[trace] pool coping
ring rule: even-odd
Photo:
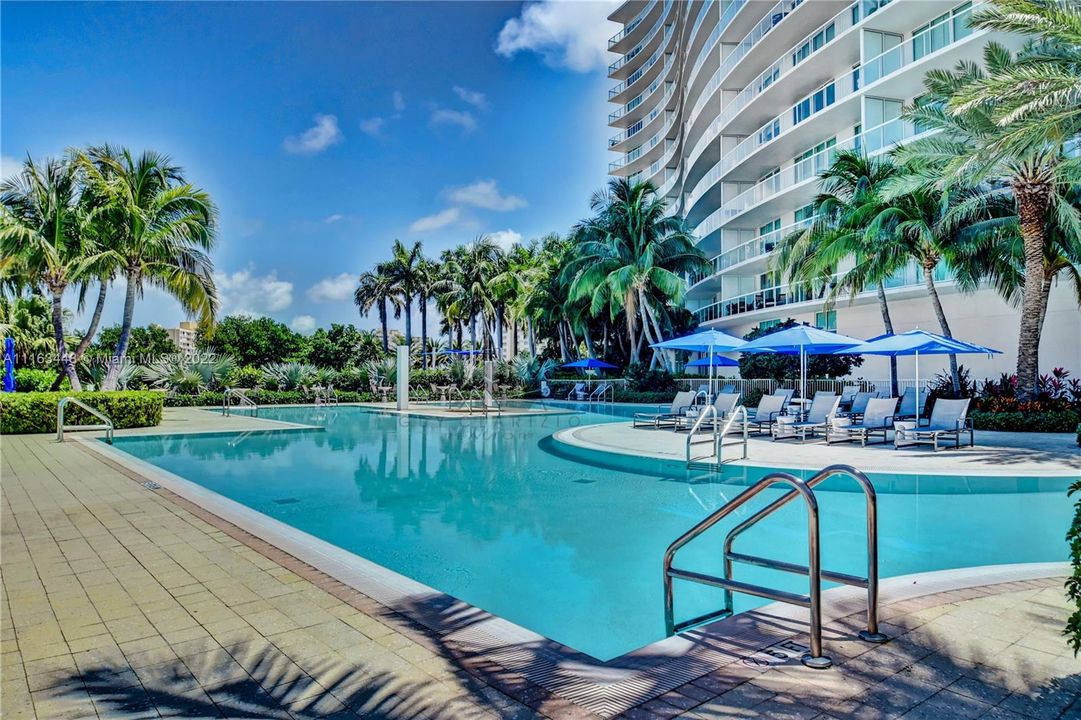
[[[727,666],[765,669],[779,657],[794,658],[804,651],[805,609],[775,603],[706,625],[679,636],[669,637],[604,662],[356,555],[104,443],[85,437],[74,437],[79,446],[139,483],[153,482],[177,499],[202,511],[209,522],[247,534],[350,589],[390,613],[408,620],[418,641],[430,646],[433,633],[441,646],[456,648],[465,668],[524,700],[539,688],[597,716],[611,717]],[[880,611],[893,604],[980,587],[1058,578],[1069,574],[1068,563],[1031,563],[974,567],[883,578],[880,588]],[[823,591],[823,622],[827,632],[838,633],[837,623],[865,613],[866,592],[857,588],[839,587]]]
[[[553,441],[564,446],[591,453],[658,462],[686,468],[686,459],[667,453],[640,448],[628,448],[596,443],[580,437],[579,433],[598,427],[598,423],[562,429],[551,435]],[[886,473],[917,476],[921,475],[970,476],[974,474],[969,468],[959,469],[936,467],[924,470],[884,470],[880,468],[872,468],[865,471],[869,474]],[[1055,469],[1040,471],[1026,471],[1019,474],[1024,477],[1045,478],[1075,478],[1078,472],[1073,469]],[[750,459],[734,459],[714,468],[718,470],[726,466],[764,468],[778,468],[778,462]],[[783,464],[782,470],[815,471],[820,470],[823,464],[809,464],[789,459]],[[996,471],[992,468],[982,468],[978,475],[989,477],[1016,477],[1019,473]],[[893,451],[893,445],[888,445],[885,450]],[[897,460],[905,460],[902,455]]]

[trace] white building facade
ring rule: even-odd
[[[617,58],[608,69],[612,80],[609,149],[618,154],[609,167],[610,175],[653,181],[673,212],[686,216],[702,250],[711,260],[711,272],[692,279],[687,304],[702,324],[738,335],[791,318],[864,339],[885,331],[875,293],[840,298],[832,305],[786,284],[771,262],[780,238],[812,221],[817,178],[837,150],[858,147],[873,155],[920,134],[921,129],[900,119],[902,108],[921,95],[927,70],[954,67],[959,60],[978,61],[990,35],[968,27],[974,3],[951,0],[694,0],[634,0],[623,5],[609,17],[624,27],[608,43]],[[954,335],[1004,351],[999,357],[963,357],[974,378],[996,376],[1015,367],[1019,313],[990,289],[961,294],[942,265],[935,281]],[[1081,318],[1071,287],[1064,282],[1052,290],[1041,347],[1041,372],[1060,366],[1081,374]],[[888,282],[887,295],[895,332],[917,328],[940,331],[921,272],[915,265]],[[882,377],[886,360],[869,357],[858,375]],[[993,38],[1017,48],[1021,40],[1000,35]]]

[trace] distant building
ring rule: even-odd
[[[167,328],[166,332],[183,354],[188,355],[194,354],[196,350],[196,341],[198,325],[194,322],[186,321],[182,321],[178,328]]]
[[[954,67],[961,60],[979,62],[985,42],[994,39],[1017,48],[1020,38],[974,30],[968,25],[974,3],[957,0],[722,0],[718,1],[632,0],[616,9],[609,18],[624,27],[608,43],[618,56],[609,68],[610,125],[616,130],[607,147],[619,156],[609,164],[609,175],[653,183],[672,211],[686,217],[711,265],[710,271],[692,279],[686,302],[701,324],[738,335],[791,318],[864,339],[884,332],[875,292],[840,298],[832,309],[819,297],[788,287],[771,262],[780,238],[812,222],[819,173],[828,167],[837,149],[858,148],[877,155],[924,131],[901,118],[902,107],[920,96],[927,71]],[[1000,357],[966,356],[962,361],[979,378],[1010,370],[1015,362],[1019,313],[991,288],[961,294],[943,263],[935,273],[946,315],[958,337],[1005,351]],[[1068,282],[1052,288],[1040,351],[1041,369],[1081,366],[1077,306]],[[895,330],[939,330],[920,269],[912,265],[885,283]],[[865,377],[884,372],[888,361],[870,357],[861,372]]]

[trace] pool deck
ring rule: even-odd
[[[834,463],[848,464],[867,472],[966,475],[998,475],[1076,477],[1081,476],[1081,451],[1072,433],[1052,434],[976,431],[974,447],[946,448],[934,453],[929,445],[910,446],[894,449],[892,442],[861,447],[858,443],[837,443],[830,445],[812,439],[803,445],[797,440],[772,440],[767,436],[749,436],[747,460],[732,460],[732,464],[768,467],[786,467],[817,470]],[[555,434],[555,440],[582,449],[685,463],[687,432],[674,432],[669,428],[633,428],[630,422],[568,428]],[[726,458],[737,458],[740,452],[738,445],[725,448]],[[696,453],[705,453],[709,443],[694,446]],[[735,438],[730,435],[726,442],[734,442]]]
[[[325,571],[335,566],[317,553],[302,558],[232,522],[167,488],[143,485],[150,478],[79,441],[58,444],[49,436],[5,436],[0,442],[2,584],[0,712],[4,718],[156,717],[601,718],[922,718],[987,717],[1004,719],[1081,717],[1081,666],[1059,634],[1070,609],[1062,588],[1064,564],[1002,566],[886,580],[882,589],[881,625],[891,642],[870,646],[852,638],[862,619],[859,594],[843,588],[826,591],[826,649],[836,664],[827,671],[806,670],[797,659],[806,637],[801,611],[774,604],[602,664],[543,639],[499,644],[484,629],[499,620],[443,595],[409,606],[385,604]],[[169,409],[162,427],[135,433],[289,430],[288,424],[238,416],[226,418],[196,409]]]

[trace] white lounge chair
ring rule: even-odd
[[[716,422],[723,423],[728,415],[733,412],[738,405],[741,395],[738,393],[723,393],[718,395],[712,406],[716,409]],[[676,426],[676,430],[691,429],[698,416],[686,416],[677,420]],[[712,427],[714,419],[703,421],[703,427]],[[706,411],[703,407],[702,412]]]
[[[748,431],[758,433],[770,431],[777,418],[785,413],[786,401],[784,395],[763,395],[756,409],[749,411],[749,416],[747,422]]]
[[[900,404],[896,414],[899,419],[921,416],[928,400],[928,394],[926,390],[920,391],[919,404],[919,412],[917,412],[916,395],[916,390],[912,387],[907,387],[903,392],[901,397]]]
[[[939,448],[938,441],[940,437],[953,437],[955,441],[954,448],[960,448],[960,435],[966,431],[969,435],[969,446],[974,446],[974,433],[971,421],[966,415],[971,399],[960,399],[956,400],[938,399],[934,404],[930,418],[918,427],[908,428],[901,427],[896,429],[894,439],[895,449],[908,445],[919,444],[930,444],[936,452]]]
[[[858,420],[865,412],[870,400],[877,398],[878,392],[858,392],[851,400],[849,409],[844,413]]]
[[[773,391],[772,395],[784,398],[783,403],[785,407],[791,402],[794,394],[794,389],[789,389],[779,388]]]
[[[862,420],[848,425],[838,426],[836,416],[827,429],[826,439],[828,443],[860,440],[861,446],[865,446],[873,435],[881,433],[882,437],[882,444],[887,442],[887,432],[893,429],[895,419],[894,415],[897,405],[898,398],[870,398],[865,404],[865,408],[862,414]]]
[[[632,419],[632,427],[649,426],[656,428],[666,425],[676,425],[679,417],[684,417],[688,408],[692,406],[696,394],[692,391],[681,391],[676,394],[670,406],[659,405],[657,413],[635,413]]]
[[[799,438],[801,442],[805,442],[809,433],[813,437],[817,430],[822,430],[824,434],[830,422],[836,413],[840,400],[838,395],[832,393],[818,392],[814,398],[804,420],[791,423],[775,424],[772,430],[774,440],[794,438]]]
[[[731,394],[736,392],[736,385],[733,383],[729,383],[724,385],[720,391],[720,394]]]

